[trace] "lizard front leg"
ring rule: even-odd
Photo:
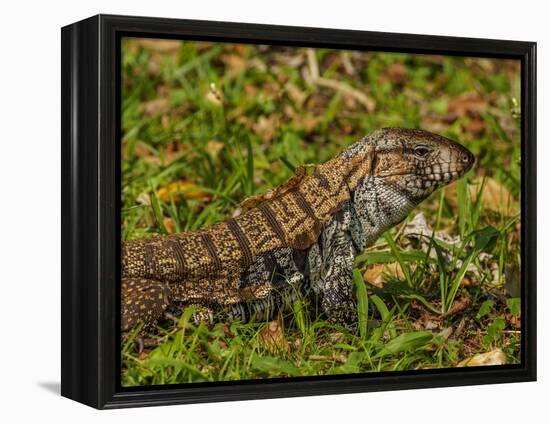
[[[353,282],[352,273],[354,264],[355,250],[349,230],[350,217],[349,209],[345,208],[336,215],[326,226],[318,243],[312,246],[309,254],[310,274],[310,279],[313,290],[320,299],[321,310],[326,313],[330,322],[343,324],[350,328],[354,328],[357,321],[356,299],[353,290]]]

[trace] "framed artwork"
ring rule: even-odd
[[[97,408],[107,408],[525,381],[536,380],[536,114],[535,43],[526,42],[152,18],[99,15],[62,28],[62,395]]]

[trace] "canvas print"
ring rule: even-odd
[[[505,365],[521,363],[520,75],[520,62],[512,60],[297,47],[125,37],[121,42],[121,184],[120,379],[123,387],[254,380]]]

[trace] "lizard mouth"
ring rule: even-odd
[[[435,181],[444,183],[453,181],[458,179],[462,177],[470,168],[462,168],[464,169],[443,172],[439,172],[428,174],[424,174],[424,178],[425,176],[430,181]]]
[[[461,161],[455,162],[442,162],[436,163],[430,166],[426,166],[421,174],[423,176],[430,180],[449,182],[458,179],[468,172],[473,166],[475,162],[474,156],[468,151],[466,149]]]

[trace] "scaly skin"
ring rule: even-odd
[[[296,175],[287,182],[265,195],[249,199],[242,204],[250,209],[237,217],[196,231],[124,242],[122,250],[122,329],[127,330],[138,323],[151,326],[159,320],[169,306],[201,305],[205,313],[204,318],[248,320],[253,316],[267,317],[289,299],[301,294],[314,295],[330,320],[351,325],[356,321],[355,302],[352,287],[352,270],[355,256],[377,240],[383,232],[400,222],[421,202],[435,190],[461,177],[474,163],[474,156],[458,143],[422,130],[387,128],[375,132],[350,146],[339,155],[319,166],[308,176],[305,168],[299,168]]]

